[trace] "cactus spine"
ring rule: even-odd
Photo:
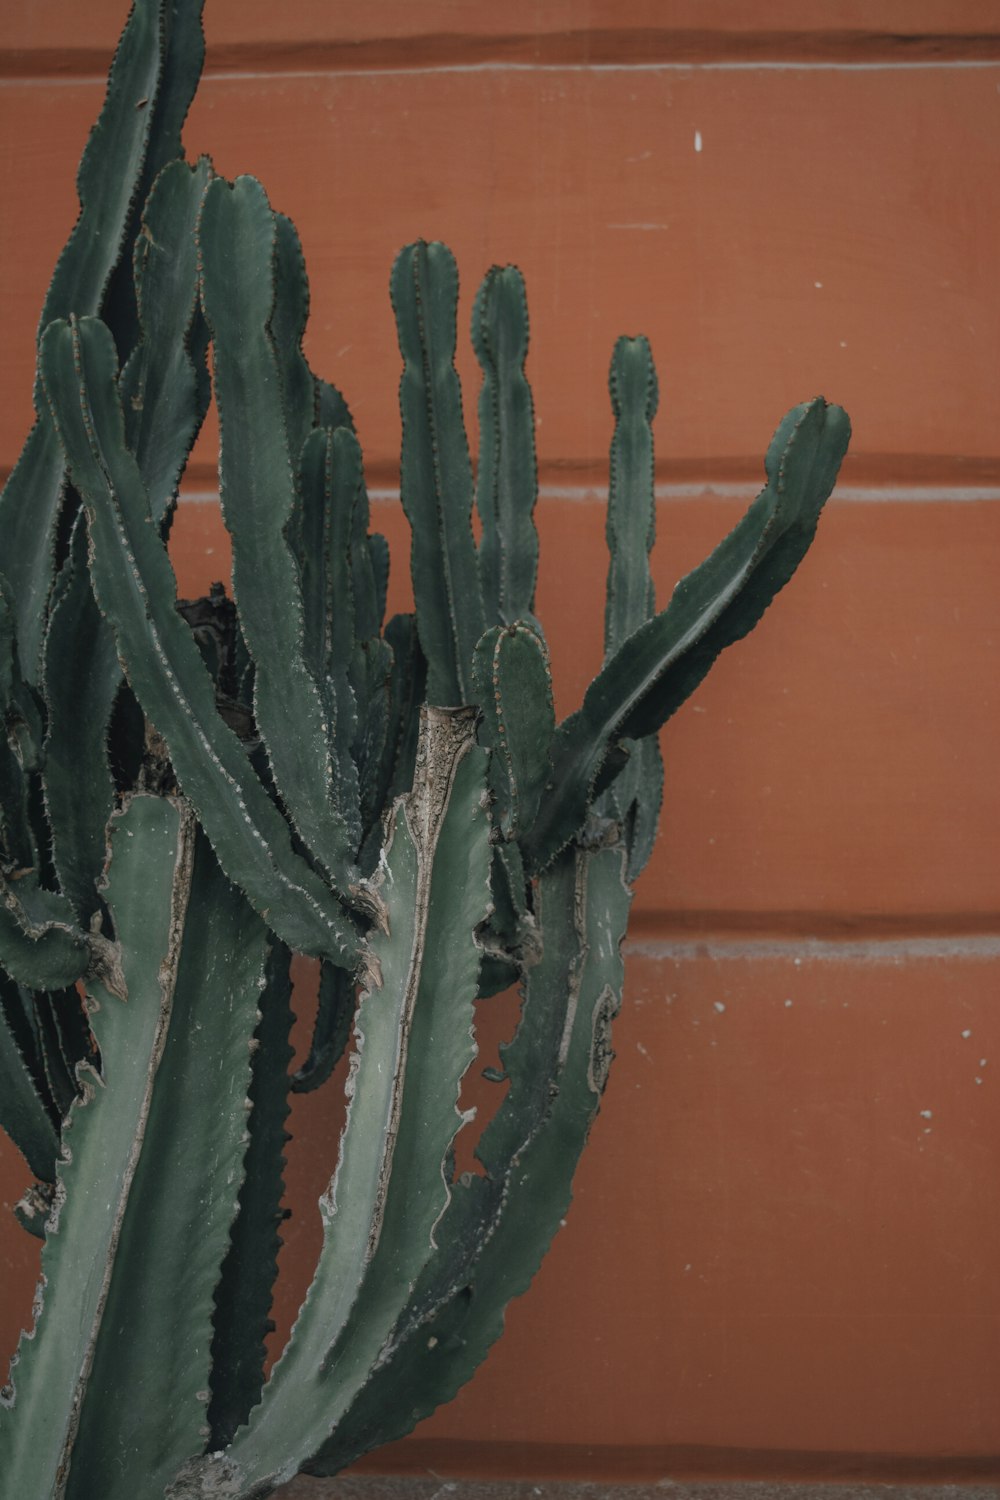
[[[474,479],[455,367],[458,271],[446,246],[419,242],[401,251],[390,278],[402,360],[402,501],[411,525],[415,613],[384,620],[389,551],[371,530],[361,450],[344,397],[311,371],[301,350],[309,293],[297,233],[251,177],[229,182],[181,157],[179,130],[201,68],[200,0],[135,0],[79,174],[81,215],[59,262],[40,324],[35,426],[0,501],[0,1118],[38,1181],[17,1212],[45,1242],[34,1329],[23,1338],[0,1403],[0,1471],[18,1500],[106,1500],[265,1495],[299,1470],[326,1475],[410,1427],[466,1381],[501,1330],[505,1304],[528,1285],[569,1201],[572,1176],[607,1079],[632,881],[652,850],[663,775],[654,733],[699,683],[720,651],[750,630],[806,552],[849,439],[845,413],[817,398],[787,414],[767,451],[765,487],[734,531],[656,613],[649,566],[655,527],[652,434],[658,382],[646,339],[620,339],[613,356],[605,664],[575,715],[556,725],[546,636],[535,614],[537,484],[524,283],[515,267],[490,269],[475,300],[471,337],[482,371],[479,456]],[[278,1240],[288,1089],[319,1087],[349,1047],[348,1118],[321,1205],[325,1234],[312,1285],[284,1353],[265,1382],[263,1351]],[[179,602],[165,542],[181,476],[212,397],[220,414],[220,496],[233,547],[233,596]],[[507,1092],[476,1148],[484,1173],[455,1178],[459,1083],[475,1058],[474,1001],[519,985],[521,1018],[502,1055]],[[320,1008],[308,1060],[289,1078],[291,952],[320,960]]]

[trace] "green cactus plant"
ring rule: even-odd
[[[537,494],[525,287],[515,267],[490,270],[474,303],[472,339],[482,370],[479,455],[474,478],[455,367],[457,267],[444,245],[419,242],[400,252],[390,282],[403,362],[401,498],[411,525],[415,613],[384,621],[388,547],[371,531],[361,452],[344,398],[311,372],[301,350],[309,297],[298,236],[251,177],[230,182],[183,158],[179,133],[203,57],[199,0],[135,0],[79,174],[81,216],[60,259],[40,323],[35,426],[0,501],[0,695],[0,1117],[37,1179],[17,1213],[45,1241],[34,1329],[22,1337],[0,1410],[0,1474],[18,1500],[263,1496],[300,1470],[329,1475],[452,1397],[501,1332],[504,1306],[527,1286],[569,1202],[572,1175],[606,1082],[632,883],[652,850],[663,777],[655,735],[727,646],[748,632],[805,555],[849,440],[845,413],[819,398],[792,410],[767,451],[765,487],[734,531],[656,613],[648,561],[654,530],[652,426],[658,389],[648,341],[622,338],[614,349],[606,661],[576,714],[556,725],[546,639],[535,612]],[[264,1345],[275,1266],[289,1088],[318,1087],[350,1046],[349,1111],[321,1210],[325,1236],[310,1289],[283,1355],[264,1381]],[[233,596],[180,602],[165,545],[182,472],[213,395],[221,418],[220,495],[233,549]],[[459,1084],[475,1058],[474,1001],[519,984],[521,1020],[502,1053],[507,1093],[477,1146],[482,1173],[454,1176]],[[290,955],[320,959],[320,1006],[310,1057],[290,1079]]]

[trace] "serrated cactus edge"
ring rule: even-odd
[[[0,501],[0,1121],[36,1179],[16,1212],[44,1241],[39,1292],[0,1399],[0,1475],[17,1500],[222,1500],[265,1496],[300,1471],[327,1475],[410,1428],[468,1379],[502,1329],[505,1305],[527,1287],[570,1200],[573,1175],[608,1078],[632,885],[653,847],[663,779],[656,733],[728,646],[750,631],[806,553],[849,441],[846,414],[819,397],[790,411],[767,448],[765,487],[735,529],[656,612],[649,558],[656,531],[653,430],[660,390],[648,340],[623,337],[612,352],[606,661],[576,712],[557,724],[545,632],[535,613],[537,479],[524,280],[515,266],[490,268],[473,303],[471,339],[482,372],[478,462],[472,466],[457,368],[459,271],[447,246],[419,241],[400,251],[389,279],[401,358],[401,500],[411,524],[414,613],[385,620],[389,548],[371,529],[361,446],[345,399],[305,362],[308,285],[297,231],[249,176],[227,183],[205,158],[185,164],[178,136],[202,63],[201,0],[134,0],[79,175],[81,214],[60,259],[39,327],[36,424]],[[322,1199],[323,1245],[292,1335],[266,1379],[264,1354],[280,1236],[289,1090],[323,1087],[346,1051],[348,1114]],[[219,491],[233,546],[233,593],[180,601],[165,542],[183,471],[212,399],[220,412]],[[461,1081],[476,1057],[476,1002],[516,984],[520,1019],[501,1053],[505,1096],[476,1146],[482,1172],[455,1176]],[[294,952],[319,960],[321,1000],[313,1045],[292,1073],[290,964]]]

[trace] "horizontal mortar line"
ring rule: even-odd
[[[721,72],[776,73],[866,73],[1000,69],[1000,41],[990,40],[998,55],[989,57],[884,58],[854,61],[827,59],[724,58],[708,59],[589,61],[519,61],[502,59],[405,65],[388,60],[382,66],[357,66],[331,61],[330,66],[234,68],[211,66],[204,71],[203,85],[227,82],[237,83],[286,80],[530,73],[545,74],[683,74]],[[35,72],[13,71],[10,57],[0,58],[0,88],[66,87],[104,85],[110,50],[103,66],[94,67],[88,59],[87,71],[47,72],[37,63]]]
[[[1000,56],[985,58],[920,59],[853,61],[776,59],[651,60],[591,62],[542,62],[487,59],[477,62],[359,68],[303,68],[243,70],[217,68],[206,72],[206,80],[243,82],[261,78],[379,77],[388,73],[401,76],[422,76],[448,74],[511,73],[614,73],[770,72],[862,72],[984,69],[1000,67]]]
[[[993,962],[1000,959],[1000,935],[982,934],[977,936],[948,937],[943,936],[853,939],[820,938],[776,939],[770,936],[706,937],[699,940],[638,938],[626,940],[622,948],[626,955],[677,962],[688,962],[707,959],[714,961],[752,961],[785,960],[798,967],[805,963],[838,963],[898,966],[915,961],[968,962]]]
[[[1000,486],[913,487],[857,486],[837,486],[830,502],[865,503],[995,503],[1000,501]],[[656,501],[666,503],[700,498],[748,501],[761,487],[759,480],[740,484],[735,482],[715,483],[658,483],[655,487]],[[577,503],[606,503],[608,490],[597,485],[559,485],[542,482],[539,486],[539,499]],[[373,486],[367,491],[372,504],[397,504],[401,500],[399,487]],[[180,498],[184,504],[218,503],[218,489],[184,490]]]

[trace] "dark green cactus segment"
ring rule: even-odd
[[[339,891],[346,892],[354,880],[353,859],[357,806],[334,804],[336,789],[347,795],[342,776],[334,774],[323,702],[303,656],[303,612],[297,566],[284,534],[295,505],[295,486],[286,437],[279,368],[269,324],[275,296],[272,259],[275,234],[274,218],[262,188],[253,178],[242,177],[233,186],[216,177],[206,193],[199,230],[203,307],[214,342],[213,370],[220,425],[220,477],[223,514],[233,544],[233,589],[246,642],[255,666],[254,715],[282,802],[297,830]]]
[[[276,213],[274,249],[274,301],[269,326],[278,362],[283,396],[289,454],[297,458],[312,428],[345,428],[354,432],[353,418],[341,391],[313,374],[305,357],[302,346],[310,305],[308,277],[300,239],[293,222],[283,214]],[[289,542],[300,560],[302,555],[298,537],[298,516],[294,512],[288,527]]]
[[[83,153],[77,180],[81,213],[55,268],[39,325],[39,336],[51,320],[72,314],[89,316],[105,309],[115,268],[126,254],[137,227],[137,214],[152,175],[170,157],[180,154],[179,129],[201,72],[201,4],[186,0],[136,0],[112,65],[105,102]],[[54,534],[64,495],[63,457],[39,391],[35,392],[38,419],[0,499],[0,531],[5,539],[4,565],[17,599],[19,645],[23,670],[30,681],[37,683],[48,599],[56,563]],[[126,272],[113,298],[115,331],[123,349],[131,348],[130,280]]]
[[[849,439],[849,423],[843,410],[818,399],[793,409],[779,426],[766,456],[767,485],[734,530],[705,561],[678,585],[668,607],[630,636],[605,665],[586,693],[582,708],[559,727],[553,747],[552,791],[542,799],[539,819],[525,844],[530,868],[543,868],[576,834],[583,823],[596,780],[612,743],[621,738],[639,738],[655,732],[699,684],[720,652],[749,632],[794,572],[814,536],[819,514],[833,487]]]
[[[655,611],[655,598],[648,557],[655,539],[655,478],[652,427],[658,404],[658,384],[649,342],[641,337],[618,339],[612,358],[609,383],[615,426],[611,447],[609,501],[606,530],[610,556],[605,619],[605,658],[609,658]],[[658,742],[654,736],[625,744],[629,759],[597,805],[597,811],[618,821],[629,853],[628,878],[635,880],[653,851],[662,796],[663,768]]]
[[[331,768],[338,788],[337,805],[344,811],[352,852],[358,848],[362,834],[358,767],[351,755],[361,718],[349,671],[355,652],[352,549],[355,510],[360,506],[363,487],[360,449],[350,429],[315,429],[304,442],[299,469],[300,510],[298,532],[301,543],[299,572],[303,605],[303,660],[317,686],[324,710]]]
[[[282,938],[297,949],[353,966],[357,939],[352,923],[305,861],[292,852],[287,826],[253,772],[242,745],[216,713],[214,688],[191,633],[175,609],[175,583],[169,560],[149,521],[149,504],[135,461],[123,442],[123,420],[115,382],[115,355],[108,331],[95,319],[76,324],[54,324],[42,344],[42,371],[75,485],[86,505],[93,556],[92,579],[102,610],[110,620],[131,686],[145,712],[166,739],[177,779],[196,808],[223,867]]]
[[[52,996],[46,992],[37,990],[31,993],[30,1001],[35,1015],[46,1084],[60,1121],[65,1119],[77,1094],[76,1080],[64,1042]]]
[[[479,563],[487,622],[510,624],[533,614],[538,561],[538,537],[533,518],[537,489],[533,400],[524,372],[529,340],[528,313],[523,277],[516,266],[492,267],[481,286],[473,310],[472,339],[484,376],[479,402],[480,443],[476,501],[482,524]]]
[[[402,420],[401,494],[403,506],[412,528],[411,570],[421,644],[428,663],[428,702],[456,707],[473,702],[470,675],[473,652],[486,627],[471,521],[472,479],[458,377],[454,366],[458,280],[454,258],[445,245],[420,241],[403,249],[392,268],[391,292],[404,368],[399,388]]]
[[[516,1036],[503,1055],[511,1087],[477,1148],[489,1174],[456,1183],[448,1210],[434,1231],[438,1250],[371,1378],[334,1436],[302,1467],[310,1474],[333,1474],[373,1447],[402,1435],[454,1393],[471,1375],[502,1330],[505,1304],[527,1287],[569,1206],[572,1176],[599,1104],[610,1059],[609,1026],[620,1005],[622,977],[621,945],[631,897],[623,878],[623,850],[612,847],[561,859],[540,878],[540,916],[546,932],[545,953],[527,977],[524,1008]]]
[[[480,975],[479,998],[487,998],[517,982],[524,970],[536,962],[541,949],[541,934],[527,900],[527,883],[521,854],[517,842],[500,842],[495,845],[491,870],[492,913],[480,936],[485,953]]]
[[[356,1005],[356,986],[352,974],[324,963],[320,971],[317,1015],[309,1052],[305,1061],[292,1077],[293,1092],[311,1092],[326,1082],[344,1054],[349,1043]]]
[[[0,531],[4,538],[4,568],[12,583],[17,607],[17,634],[22,670],[29,681],[38,682],[41,650],[47,606],[55,567],[55,531],[65,492],[64,459],[47,411],[43,411],[31,430],[19,459],[0,495]]]
[[[533,825],[549,770],[549,754],[555,723],[551,675],[545,643],[537,632],[523,622],[494,627],[478,643],[473,660],[473,688],[483,714],[481,740],[492,752],[490,783],[495,802],[496,821],[504,839],[513,839]]]
[[[24,771],[34,771],[40,766],[43,735],[42,717],[36,697],[22,673],[16,639],[16,606],[10,584],[0,575],[0,716],[9,741]]]
[[[460,1082],[475,1053],[471,1026],[480,954],[473,933],[488,911],[489,827],[484,798],[487,754],[474,746],[475,713],[426,711],[413,792],[398,804],[387,848],[383,892],[388,917],[386,929],[370,938],[371,980],[359,1006],[351,1101],[336,1178],[323,1204],[327,1227],[316,1275],[291,1339],[248,1426],[237,1434],[225,1460],[249,1491],[289,1477],[326,1440],[363,1383],[434,1249],[436,1226],[451,1196],[445,1169],[462,1118],[456,1108]],[[204,1469],[202,1494],[212,1494],[212,1469]]]
[[[598,812],[613,818],[619,823],[628,853],[628,879],[634,882],[643,870],[654,848],[663,796],[663,762],[659,744],[655,734],[642,739],[623,742],[629,752],[628,763],[598,804]]]
[[[230,1230],[230,1241],[215,1294],[211,1366],[211,1398],[207,1414],[211,1432],[207,1446],[212,1450],[225,1446],[259,1400],[263,1379],[266,1336],[273,1326],[269,1318],[281,1236],[284,1148],[289,1138],[285,1128],[288,1112],[288,1069],[292,1056],[289,1034],[293,1018],[291,1008],[290,953],[282,944],[275,944],[268,957],[253,1046],[247,1143],[238,1213]],[[331,973],[342,977],[345,971],[331,968]]]
[[[349,674],[352,693],[357,705],[357,724],[350,754],[357,767],[362,830],[368,831],[379,822],[384,807],[382,774],[390,729],[390,685],[393,668],[393,653],[389,643],[377,635],[355,647]]]
[[[42,889],[34,876],[27,874],[15,882],[0,878],[0,964],[14,980],[33,989],[57,990],[74,984],[89,972],[93,964],[92,939],[77,926],[74,912],[68,900],[54,892]]]
[[[111,69],[105,102],[84,151],[77,177],[81,214],[57,264],[40,322],[40,334],[53,319],[95,314],[101,309],[116,266],[127,253],[137,228],[137,216],[155,175],[169,159],[182,155],[180,131],[200,74],[204,46],[198,0],[136,0],[121,38]]]
[[[161,1494],[180,1464],[204,1442],[214,1294],[237,1212],[248,1125],[246,1101],[251,1084],[251,1040],[263,996],[268,943],[266,926],[222,873],[206,838],[195,834],[192,814],[182,807],[181,847],[187,851],[175,876],[171,943],[159,1054],[129,1193],[123,1208],[115,1258],[73,1446],[66,1500],[135,1500],[136,1496]],[[117,1082],[110,1058],[104,1068],[109,1089]],[[113,897],[108,898],[113,917],[119,916]],[[263,1259],[270,1247],[265,1240],[259,1247]],[[142,838],[141,819],[132,836]]]
[[[277,362],[283,398],[287,444],[291,455],[298,455],[314,424],[317,397],[314,377],[303,354],[302,343],[309,312],[309,286],[301,244],[295,225],[284,214],[274,214],[273,274],[274,278],[273,304],[269,317],[269,325]]]
[[[295,519],[303,602],[305,660],[318,683],[350,667],[358,644],[376,638],[381,630],[388,573],[388,549],[383,537],[368,536],[369,511],[360,446],[350,427],[316,429],[305,439],[299,463],[299,506]]]
[[[11,1493],[23,1500],[47,1500],[64,1494],[64,1478],[102,1318],[121,1227],[151,1104],[151,1080],[159,1063],[176,972],[176,923],[184,907],[178,895],[191,852],[177,807],[162,798],[137,798],[116,825],[108,898],[122,945],[129,999],[126,1006],[98,984],[88,986],[100,1009],[96,1017],[103,1065],[103,1088],[88,1079],[83,1101],[75,1103],[65,1127],[67,1151],[60,1165],[53,1220],[43,1251],[40,1305],[33,1334],[22,1338],[3,1405],[15,1408],[0,1412],[0,1470]]]
[[[353,604],[354,632],[357,641],[371,640],[381,633],[388,582],[389,560],[388,545],[383,537],[369,535],[370,506],[361,463],[361,451],[358,447],[358,462],[361,478],[352,512],[352,533],[350,550],[351,568],[351,596]]]
[[[34,991],[24,1002],[34,1010],[46,1077],[60,1119],[64,1118],[79,1091],[77,1079],[79,1065],[85,1063],[94,1068],[99,1067],[99,1058],[82,999],[76,986],[57,991]]]
[[[422,651],[415,619],[411,613],[393,616],[386,626],[385,639],[393,651],[393,666],[390,681],[390,707],[382,784],[387,788],[381,800],[383,807],[388,807],[396,797],[406,794],[413,786],[414,767],[419,734],[420,708],[427,696],[427,664]]]
[[[329,565],[334,518],[333,471],[333,430],[318,429],[311,432],[302,449],[299,462],[296,509],[288,531],[294,538],[298,557],[303,614],[303,657],[316,683],[324,683],[329,662],[333,604]],[[346,563],[342,555],[332,561],[346,570]],[[340,495],[341,506],[350,504],[350,497]]]
[[[384,638],[367,645],[373,656],[368,665],[369,698],[367,712],[372,715],[379,734],[380,753],[369,761],[364,782],[363,816],[366,830],[359,863],[366,876],[371,873],[378,861],[382,837],[381,814],[398,796],[405,795],[412,787],[421,706],[426,697],[426,667],[413,614],[395,615],[386,626]],[[388,675],[384,685],[384,724],[382,728],[383,703],[379,675],[387,665]],[[377,742],[365,734],[374,751]]]
[[[122,35],[111,67],[104,104],[84,149],[76,179],[81,212],[57,263],[40,319],[39,336],[53,319],[99,312],[115,267],[126,248],[127,235],[139,205],[137,200],[156,116],[155,106],[163,75],[165,28],[171,6],[168,0],[136,0]]]
[[[610,483],[606,530],[610,555],[605,618],[605,651],[608,658],[653,614],[654,598],[648,558],[655,539],[655,502],[652,422],[658,406],[658,383],[649,343],[642,337],[618,339],[612,359],[609,383],[615,426],[610,455]]]
[[[11,872],[38,868],[39,858],[31,816],[29,780],[5,733],[0,733],[0,865]]]
[[[157,177],[143,212],[141,231],[134,245],[133,264],[141,339],[121,371],[119,384],[126,425],[126,441],[136,458],[150,498],[153,521],[161,527],[172,509],[183,470],[207,410],[210,392],[206,363],[207,333],[199,308],[197,249],[195,231],[205,194],[213,173],[207,157],[191,168],[183,161],[172,161]]]
[[[18,985],[0,969],[0,1001],[6,1024],[29,1071],[36,1090],[44,1102],[54,1126],[58,1127],[61,1117],[48,1085],[41,1043],[41,1030],[32,992],[26,988]]]
[[[40,871],[43,851],[39,848],[33,793],[42,735],[41,718],[35,698],[21,674],[17,649],[14,605],[9,584],[0,576],[0,866],[12,875],[29,870]]]
[[[363,639],[381,632],[386,610],[390,565],[390,553],[387,539],[378,532],[368,535],[368,549],[374,590],[373,609],[374,629],[366,629],[367,621],[358,619],[356,627],[359,638]]]
[[[358,540],[355,512],[364,507],[361,451],[355,435],[347,428],[313,430],[303,447],[300,465],[300,481],[303,500],[303,556],[302,585],[305,610],[305,657],[318,682],[323,682],[335,669],[346,671],[355,647],[355,573],[354,550]],[[364,520],[360,540],[367,561]]]
[[[49,709],[44,774],[46,806],[52,834],[52,855],[60,887],[71,902],[78,919],[86,924],[98,906],[97,883],[102,873],[106,852],[105,827],[113,809],[114,783],[108,759],[108,736],[112,713],[122,677],[112,632],[94,602],[87,562],[87,529],[82,514],[75,523],[69,554],[57,580],[45,643],[44,687]]]
[[[313,425],[319,427],[337,428],[342,426],[354,431],[354,421],[346,401],[341,392],[332,384],[317,378],[315,382],[315,412]]]
[[[128,251],[138,232],[142,208],[161,169],[169,162],[184,156],[181,131],[199,81],[204,59],[205,45],[201,19],[204,0],[165,0],[160,10],[160,46],[162,62],[156,95],[138,111],[151,110],[146,156],[133,193],[131,215],[123,240],[123,253]],[[121,254],[111,275],[100,312],[113,331],[123,361],[138,339],[136,293],[127,253]],[[56,316],[80,315],[92,309],[69,306],[52,314]]]
[[[42,1182],[55,1182],[55,1165],[59,1142],[57,1129],[46,1088],[40,1084],[36,1071],[38,1064],[31,1061],[35,1040],[25,1022],[23,1006],[16,987],[6,975],[0,974],[0,1123],[23,1156],[34,1175]]]
[[[393,616],[385,628],[385,639],[392,648],[394,660],[391,688],[390,731],[387,742],[390,752],[387,758],[391,771],[388,782],[389,791],[383,801],[383,806],[389,806],[394,798],[408,792],[413,784],[413,772],[419,733],[420,706],[426,698],[427,665],[420,642],[415,615],[406,613]]]

